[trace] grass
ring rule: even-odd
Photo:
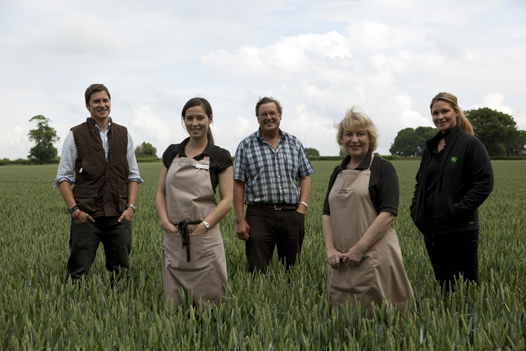
[[[333,310],[328,303],[326,293],[326,259],[322,233],[321,214],[329,176],[337,162],[331,161],[314,161],[316,173],[312,177],[312,193],[306,218],[307,231],[302,254],[302,264],[286,273],[280,264],[273,260],[268,274],[252,278],[247,274],[243,243],[236,238],[233,210],[220,223],[226,251],[230,286],[235,295],[212,310],[198,310],[185,303],[176,309],[165,303],[161,278],[161,246],[163,235],[156,216],[154,200],[160,163],[140,164],[141,175],[146,182],[140,186],[136,214],[133,220],[132,280],[130,285],[109,289],[109,277],[104,268],[104,254],[100,249],[88,279],[80,286],[63,285],[68,254],[69,220],[66,208],[57,189],[51,187],[58,166],[4,166],[0,169],[0,350],[61,350],[68,349],[91,350],[201,350],[214,349],[237,350],[404,350],[422,349],[437,350],[524,350],[526,337],[526,191],[526,161],[493,161],[496,189],[480,209],[481,227],[479,257],[480,287],[458,284],[457,291],[443,299],[435,281],[421,235],[410,221],[409,208],[418,161],[394,161],[400,180],[401,199],[398,216],[394,224],[397,231],[407,272],[415,293],[410,314],[404,317],[390,312],[383,306],[375,307],[373,320],[363,318],[360,311],[348,306]],[[398,327],[400,319],[403,333]]]

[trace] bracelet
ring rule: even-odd
[[[127,204],[127,208],[131,207],[133,210],[135,214],[136,208],[133,204],[132,204]]]
[[[308,204],[306,202],[300,201],[299,204],[301,204],[305,206],[305,208],[308,208]]]
[[[238,224],[246,220],[245,219],[245,218],[241,219],[238,219],[240,220],[236,219],[236,224]]]
[[[79,213],[73,218],[76,219],[77,219],[82,212],[79,208]]]
[[[78,209],[80,208],[76,205],[74,206],[70,209],[68,210],[69,214],[71,214],[77,210]]]

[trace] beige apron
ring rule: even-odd
[[[162,262],[163,284],[166,298],[173,300],[174,306],[181,302],[179,291],[180,287],[187,292],[193,291],[193,302],[205,308],[219,302],[228,290],[227,271],[225,253],[219,225],[215,225],[205,234],[189,235],[189,244],[183,247],[183,235],[165,233],[162,249]],[[168,217],[171,223],[177,226],[180,222],[184,221],[200,223],[216,206],[215,197],[210,178],[209,169],[210,161],[207,155],[200,161],[190,158],[176,155],[167,173],[166,180],[166,197]],[[188,225],[189,234],[195,230],[198,224]]]
[[[391,303],[395,303],[399,310],[403,312],[409,299],[412,295],[412,289],[403,264],[400,248],[395,230],[391,226],[386,234],[366,252],[358,266],[342,265],[339,270],[335,270],[329,266],[327,283],[329,297],[334,308],[350,301],[354,306],[356,297],[362,307],[368,306],[368,317],[372,318],[370,302],[380,305],[384,299],[392,307]],[[337,177],[329,195],[329,203],[331,211],[331,221],[334,245],[338,251],[345,253],[358,242],[376,218],[377,214],[369,195],[370,168],[365,170],[343,170]]]

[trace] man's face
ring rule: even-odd
[[[91,95],[89,103],[86,106],[89,111],[90,111],[91,117],[97,121],[101,121],[108,118],[111,110],[111,101],[108,95],[104,90],[100,92],[96,92]]]
[[[279,128],[281,118],[282,118],[278,111],[276,104],[274,102],[271,102],[263,104],[259,107],[258,116],[258,122],[260,126],[262,132],[274,132],[280,129]]]

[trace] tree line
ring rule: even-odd
[[[464,113],[472,125],[475,132],[475,136],[479,138],[486,148],[490,156],[519,156],[526,155],[526,131],[522,130],[518,130],[516,123],[511,115],[488,108],[480,108],[478,109],[466,110]],[[406,128],[399,131],[394,141],[389,150],[392,155],[401,156],[421,156],[426,146],[426,141],[432,138],[439,130],[432,127],[419,127],[415,129],[411,128]]]
[[[526,155],[526,131],[518,129],[516,123],[511,115],[488,108],[480,108],[464,111],[466,116],[472,124],[475,134],[485,146],[490,156],[517,156]],[[42,115],[36,115],[28,121],[37,123],[37,127],[29,131],[28,136],[29,141],[35,142],[35,146],[31,148],[28,157],[30,162],[38,164],[50,163],[57,159],[58,150],[53,145],[61,139],[57,135],[56,130],[48,124],[52,121]],[[392,156],[421,156],[426,145],[425,141],[431,139],[439,130],[432,127],[422,126],[415,128],[406,128],[399,131],[389,150]],[[150,143],[144,142],[135,148],[135,154],[137,158],[157,158],[157,149]],[[308,156],[320,156],[319,150],[308,147],[304,149]],[[343,156],[341,150],[339,156]]]

